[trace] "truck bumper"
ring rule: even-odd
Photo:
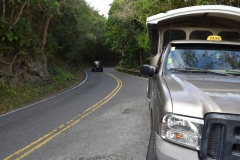
[[[159,160],[199,160],[198,151],[190,149],[187,148],[176,144],[174,144],[164,140],[155,132],[155,137],[156,149],[156,153]]]

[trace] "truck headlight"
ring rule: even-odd
[[[200,150],[202,130],[204,122],[203,120],[199,119],[185,117],[171,114],[168,114],[163,117],[161,129],[161,137],[166,140],[168,140],[175,143],[198,150]]]

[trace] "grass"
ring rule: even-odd
[[[52,80],[50,84],[21,84],[17,86],[13,87],[8,86],[1,84],[0,85],[0,114],[3,114],[10,111],[14,110],[41,100],[54,95],[67,89],[77,84],[85,78],[85,76],[84,69],[82,68],[76,73],[71,73],[55,65],[54,65],[49,68],[49,69],[51,76],[51,80]]]

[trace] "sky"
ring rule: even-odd
[[[109,4],[110,4],[114,1],[112,0],[84,0],[90,4],[90,6],[94,7],[97,11],[98,9],[101,16],[103,14],[107,19],[108,15],[108,12],[110,8]]]

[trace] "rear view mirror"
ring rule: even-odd
[[[146,76],[151,77],[156,73],[157,69],[155,66],[151,66],[151,65],[144,64],[141,68],[140,70],[140,74]]]

